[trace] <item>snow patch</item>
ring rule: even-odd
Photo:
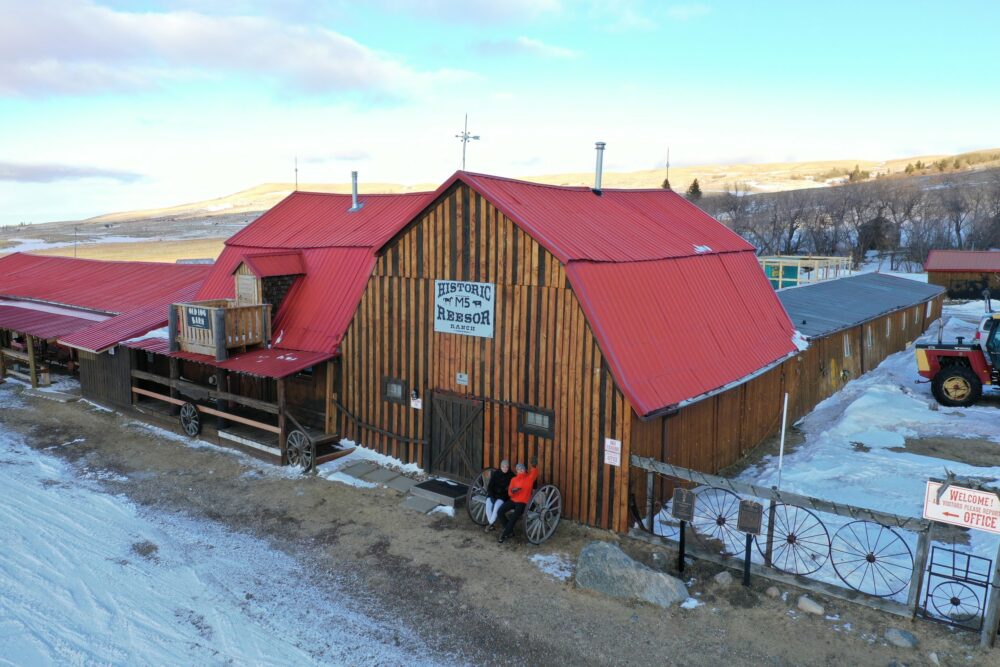
[[[454,507],[443,505],[439,505],[433,509],[430,514],[440,513],[450,517],[455,517],[456,513]]]
[[[535,554],[529,557],[529,560],[544,573],[555,578],[560,581],[566,581],[573,575],[575,568],[573,561],[568,555],[560,553],[551,553],[549,554]]]
[[[807,350],[810,344],[808,339],[799,331],[795,330],[792,337],[792,342],[799,351],[803,351]]]
[[[703,605],[704,603],[692,597],[690,597],[680,604],[680,608],[688,610],[694,609],[698,607]]]

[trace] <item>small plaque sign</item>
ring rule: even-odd
[[[461,386],[468,386],[469,382],[469,378],[467,373],[462,373],[460,372],[456,374],[456,383]]]
[[[412,409],[421,410],[422,408],[422,398],[410,398],[410,406]]]
[[[608,465],[619,466],[621,465],[621,441],[616,439],[606,438],[605,443],[604,463]]]
[[[678,487],[674,489],[671,504],[671,513],[672,517],[681,521],[691,522],[694,518],[694,513],[696,498],[695,494],[690,490]]]
[[[762,527],[763,511],[763,505],[757,502],[750,500],[742,500],[740,503],[737,521],[737,530],[744,533],[755,535],[759,535]]]
[[[186,323],[189,328],[208,330],[211,326],[208,309],[197,307],[185,307],[186,317]]]

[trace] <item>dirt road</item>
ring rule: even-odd
[[[808,616],[794,609],[798,591],[789,591],[786,600],[765,597],[766,582],[758,581],[752,589],[708,583],[718,567],[697,565],[685,575],[696,579],[689,589],[703,604],[691,610],[622,603],[585,591],[541,572],[528,558],[534,554],[562,553],[574,560],[585,543],[595,539],[615,541],[636,558],[655,566],[654,549],[608,533],[565,522],[549,542],[537,548],[519,538],[502,546],[471,523],[462,511],[454,519],[443,515],[422,516],[399,508],[401,497],[392,490],[359,489],[263,464],[212,446],[196,446],[140,426],[129,417],[99,410],[84,403],[62,404],[25,395],[22,408],[7,408],[0,416],[0,427],[22,433],[33,447],[44,448],[83,469],[115,471],[125,480],[104,482],[109,493],[123,493],[141,505],[219,522],[229,529],[259,536],[308,565],[313,581],[288,582],[291,597],[299,587],[321,588],[331,572],[344,575],[373,613],[412,627],[438,654],[417,659],[478,664],[579,665],[847,665],[932,664],[928,654],[934,651],[942,665],[1000,664],[1000,653],[986,654],[974,649],[978,637],[925,622],[910,622],[845,603],[825,599],[826,618]],[[881,637],[888,626],[909,629],[920,638],[918,650],[892,648]],[[21,387],[8,381],[0,392],[21,392]]]

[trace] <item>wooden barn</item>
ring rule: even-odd
[[[792,325],[760,268],[750,244],[670,190],[615,190],[549,186],[460,172],[443,184],[410,222],[379,250],[374,269],[341,346],[339,395],[344,433],[385,453],[420,464],[430,472],[466,481],[505,458],[524,462],[537,455],[543,481],[561,488],[566,516],[588,524],[624,531],[628,526],[629,454],[659,455],[664,449],[664,420],[684,407],[739,386],[796,354]],[[700,447],[701,440],[676,439],[676,448]],[[719,419],[739,422],[742,415],[730,413]]]
[[[983,290],[989,289],[995,294],[1000,293],[1000,251],[931,250],[923,269],[928,273],[928,283],[944,287],[949,298],[970,299],[981,299]]]
[[[128,404],[127,385],[123,390],[122,378],[127,379],[127,360],[106,352],[122,340],[143,334],[165,323],[166,305],[172,301],[192,297],[211,267],[139,262],[112,262],[14,253],[0,259],[0,370],[19,377],[35,386],[48,384],[53,366],[71,373],[79,372],[82,393],[85,397],[105,403]]]

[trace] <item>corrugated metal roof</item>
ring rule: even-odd
[[[615,378],[637,413],[644,416],[666,407],[695,399],[745,378],[794,352],[792,327],[751,251],[644,262],[616,263],[571,262],[566,271]]]
[[[373,250],[369,248],[332,248],[309,248],[302,251],[304,273],[290,289],[279,310],[273,317],[272,334],[275,345],[301,350],[336,354],[339,346],[360,300],[375,263]],[[228,245],[215,263],[215,269],[200,291],[197,299],[233,298],[234,293],[233,270],[246,258],[272,249],[251,248]]]
[[[7,329],[27,334],[43,339],[50,340],[69,333],[95,325],[95,321],[90,318],[75,317],[65,313],[55,313],[30,308],[20,307],[9,302],[0,305],[0,329]]]
[[[924,266],[924,271],[949,272],[1000,272],[1000,251],[972,251],[950,250],[931,250]]]
[[[944,292],[944,288],[900,277],[879,273],[866,273],[858,275],[780,290],[776,293],[789,315],[795,328],[808,338],[821,337],[848,328],[853,327],[888,313],[920,304]]]
[[[211,270],[212,266],[140,262],[116,262],[14,253],[0,259],[0,295],[49,302],[112,313],[121,313],[141,307],[190,285],[201,282]]]
[[[575,260],[622,262],[672,258],[711,253],[753,250],[749,243],[678,194],[666,189],[628,190],[604,189],[599,197],[590,188],[545,185],[474,173],[457,172],[438,189],[428,204],[458,181],[464,182],[483,195],[564,263]]]
[[[249,269],[259,278],[278,276],[300,275],[305,273],[301,251],[294,251],[264,252],[245,256],[244,261]]]
[[[334,355],[329,354],[282,348],[258,349],[239,354],[221,362],[216,362],[213,356],[183,352],[170,352],[168,340],[160,338],[149,338],[125,342],[126,347],[142,350],[217,367],[233,372],[245,373],[263,377],[282,378],[327,360]]]
[[[102,352],[122,341],[142,335],[152,330],[166,326],[169,304],[192,301],[201,285],[197,283],[188,286],[148,304],[114,317],[102,322],[60,337],[59,343],[72,347],[92,352]]]
[[[264,248],[380,247],[420,210],[428,200],[429,193],[363,195],[358,198],[363,207],[351,213],[352,200],[350,195],[302,192],[298,191],[291,194],[227,241],[227,245]]]

